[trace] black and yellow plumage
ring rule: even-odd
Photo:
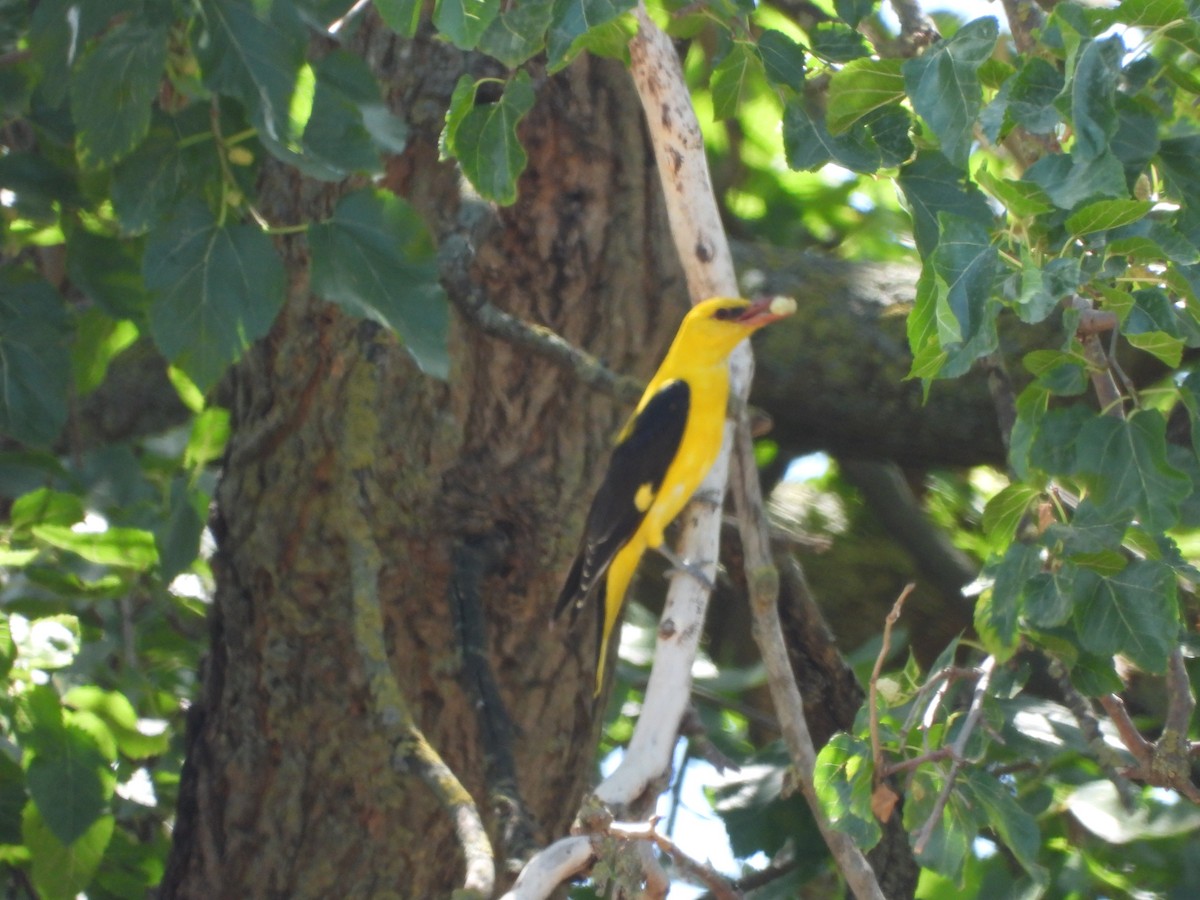
[[[712,298],[697,305],[686,316],[663,361],[617,440],[605,476],[589,510],[578,552],[558,599],[555,616],[569,610],[574,614],[603,587],[603,601],[596,604],[600,617],[596,694],[601,688],[610,638],[620,614],[627,588],[645,550],[661,548],[665,529],[687,503],[715,461],[721,446],[729,392],[728,357],[736,346],[757,329],[793,312],[795,302],[784,298],[754,302],[732,298]]]

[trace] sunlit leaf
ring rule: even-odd
[[[744,95],[748,88],[746,83],[756,74],[756,67],[761,65],[759,59],[744,42],[735,42],[729,52],[712,71],[711,86],[714,118],[723,119],[733,116],[741,107]]]
[[[1066,221],[1067,230],[1073,237],[1111,229],[1132,223],[1142,218],[1153,208],[1152,201],[1118,200],[1105,200],[1087,205],[1070,216]]]
[[[904,97],[905,85],[901,71],[902,61],[897,59],[883,59],[864,58],[854,60],[832,75],[829,83],[827,124],[832,134],[840,134],[868,113],[899,101]]]
[[[819,752],[813,777],[817,795],[832,827],[852,837],[861,849],[868,850],[877,843],[882,835],[882,830],[872,811],[871,802],[873,764],[870,749],[864,742],[851,735],[840,731]]]
[[[31,874],[34,887],[45,900],[72,900],[89,885],[111,840],[115,824],[113,816],[103,815],[93,821],[89,828],[72,843],[64,844],[47,825],[36,806],[31,803],[25,809],[22,822],[22,835],[31,855]]]
[[[935,44],[923,55],[907,60],[903,66],[903,76],[908,93],[917,112],[929,125],[940,141],[943,154],[957,167],[965,167],[973,138],[972,128],[982,106],[982,91],[977,72],[979,67],[991,54],[999,34],[998,21],[991,16],[978,19],[963,26],[948,40]]]
[[[79,727],[67,724],[53,741],[42,741],[26,767],[26,778],[30,794],[45,824],[58,840],[68,846],[81,837],[102,816],[111,797],[115,780],[109,767],[109,760],[91,735]]]
[[[140,529],[125,527],[111,527],[101,532],[77,531],[68,526],[45,523],[32,526],[31,530],[35,537],[54,547],[72,552],[87,560],[98,564],[132,568],[136,570],[147,570],[158,560],[152,533]]]

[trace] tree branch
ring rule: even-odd
[[[890,651],[892,630],[901,615],[904,602],[915,588],[915,583],[910,582],[906,585],[897,598],[891,610],[885,619],[880,648],[875,661],[869,683],[868,693],[869,723],[876,785],[882,780],[884,767],[882,747],[879,734],[878,711],[878,681],[881,675],[883,666]]]
[[[884,897],[872,868],[851,838],[833,829],[816,795],[813,779],[817,754],[805,719],[802,696],[794,678],[783,637],[778,610],[779,576],[771,557],[769,535],[754,463],[752,440],[744,419],[737,430],[734,460],[733,497],[742,535],[754,637],[759,646],[767,672],[768,684],[798,781],[820,830],[851,890],[861,900]]]
[[[983,702],[996,663],[995,656],[988,656],[980,666],[980,676],[975,686],[970,707],[957,738],[951,746],[952,754],[952,763],[943,788],[937,799],[914,844],[914,849],[917,854],[922,853],[942,815],[945,805],[954,786],[957,774],[965,763],[965,749],[982,713]]]
[[[693,304],[711,296],[737,296],[738,290],[731,256],[711,186],[702,137],[672,40],[638,7],[639,32],[630,42],[630,71],[642,103],[664,191],[672,235],[684,270]],[[672,579],[660,625],[654,661],[641,713],[626,753],[617,769],[595,790],[596,797],[613,808],[621,808],[643,797],[670,767],[672,750],[689,697],[691,670],[708,601],[708,591],[695,578],[683,573]],[[692,561],[702,561],[711,580],[719,550],[720,506],[693,501],[682,517],[681,556]],[[726,423],[724,448],[697,494],[702,497],[723,497],[729,462],[731,425]],[[745,401],[751,374],[751,355],[744,345],[730,358],[731,396]]]

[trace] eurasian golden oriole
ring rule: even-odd
[[[795,311],[794,300],[778,297],[752,302],[730,298],[711,298],[693,307],[685,317],[659,369],[651,379],[632,416],[617,437],[605,477],[590,507],[579,549],[556,604],[555,618],[570,608],[573,617],[604,582],[603,602],[597,605],[600,617],[596,694],[600,693],[610,638],[620,614],[627,588],[645,550],[662,548],[666,528],[687,503],[716,460],[722,443],[730,385],[727,359],[737,345],[756,330]]]

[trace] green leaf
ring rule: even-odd
[[[787,87],[798,92],[803,89],[806,67],[803,47],[783,32],[767,29],[758,38],[757,49],[762,60],[767,78],[773,84]]]
[[[1030,504],[1041,495],[1041,490],[1030,485],[1018,483],[1008,485],[990,499],[984,507],[981,523],[984,533],[993,544],[1002,545],[1011,540],[1019,524]]]
[[[728,774],[713,790],[713,808],[724,821],[733,852],[742,858],[760,851],[770,854],[777,853],[788,840],[800,840],[809,835],[819,841],[819,833],[807,806],[798,795],[787,796],[785,779],[788,768],[783,760],[765,759],[772,752],[768,749],[749,764],[742,763],[738,772]]]
[[[186,468],[196,470],[221,458],[231,432],[229,412],[221,407],[209,407],[198,414],[193,420],[189,440],[184,452],[183,464]]]
[[[1038,185],[1028,182],[998,177],[988,172],[985,166],[981,165],[974,174],[974,180],[1007,208],[1010,214],[1018,218],[1029,218],[1053,211],[1055,207],[1047,195]]]
[[[901,105],[892,105],[867,116],[864,120],[871,135],[879,149],[883,166],[898,166],[913,158],[915,149],[910,133],[913,123],[912,115]]]
[[[502,205],[511,205],[517,198],[516,182],[528,161],[516,133],[519,122],[533,107],[535,96],[529,75],[522,69],[509,81],[498,102],[475,105],[458,120],[452,131],[448,122],[446,141],[448,149],[459,161],[464,173],[481,195]]]
[[[378,322],[398,333],[423,372],[445,380],[449,371],[447,339],[449,325],[446,298],[438,280],[438,271],[428,234],[415,211],[407,203],[384,191],[363,190],[349,194],[340,201],[329,221],[310,227],[309,245],[312,253],[311,281],[314,292],[358,315]]]
[[[873,767],[871,749],[865,742],[844,732],[839,732],[823,747],[818,755],[813,777],[816,793],[832,827],[850,836],[861,850],[868,850],[881,840],[882,831],[871,809],[871,801],[873,786]]]
[[[982,106],[982,90],[978,77],[978,69],[990,56],[1000,33],[995,17],[983,17],[965,25],[950,39],[934,45],[923,55],[906,61],[902,69],[906,87],[914,108],[939,139],[943,154],[957,167],[965,167],[973,138],[973,128]]]
[[[154,527],[154,541],[159,563],[159,577],[165,582],[169,582],[191,565],[199,554],[200,540],[205,522],[195,505],[185,476],[179,474],[171,483],[166,514]]]
[[[898,59],[874,59],[868,57],[854,60],[832,75],[829,83],[827,124],[831,134],[840,134],[869,113],[899,101],[904,97],[905,84],[901,71],[902,61]]]
[[[109,814],[96,819],[76,841],[66,844],[59,840],[43,819],[37,807],[31,803],[26,806],[22,821],[22,835],[32,858],[31,876],[34,886],[43,900],[73,900],[90,884],[113,834],[115,819]]]
[[[170,741],[170,732],[165,730],[156,734],[143,734],[136,711],[127,697],[119,692],[105,690],[95,685],[82,685],[73,688],[62,697],[63,704],[73,709],[89,713],[103,721],[123,753],[134,760],[166,752]]]
[[[1072,611],[1072,591],[1073,579],[1069,576],[1076,571],[1075,566],[1064,566],[1060,569],[1052,572],[1045,572],[1034,574],[1025,587],[1024,596],[1024,613],[1030,624],[1037,628],[1053,628],[1063,624],[1070,618]]]
[[[1071,112],[1076,141],[1071,156],[1086,163],[1108,154],[1111,140],[1117,129],[1115,98],[1122,60],[1125,50],[1121,37],[1115,35],[1102,40],[1086,42],[1080,50],[1071,84]]]
[[[1022,609],[1022,597],[1027,581],[1042,570],[1041,547],[1017,542],[1010,545],[1001,562],[992,569],[994,581],[990,594],[983,597],[976,605],[974,620],[977,629],[987,648],[1002,663],[1010,659],[1018,644],[1018,622]]]
[[[1015,123],[1036,134],[1050,134],[1061,121],[1061,117],[1053,102],[1061,93],[1064,86],[1064,78],[1058,68],[1044,58],[1035,56],[1027,60],[1013,78],[1007,108],[1008,113]]]
[[[547,33],[547,54],[549,71],[553,72],[565,66],[582,47],[583,39],[588,33],[616,20],[636,6],[635,0],[555,0],[550,28]]]
[[[150,330],[159,348],[169,360],[184,370],[202,391],[207,391],[252,342],[266,333],[284,299],[284,272],[282,263],[269,238],[258,228],[246,225],[220,226],[202,203],[183,203],[174,219],[151,236],[145,248],[144,273],[146,286],[156,293],[150,312]]]
[[[938,222],[938,214],[946,211],[990,229],[995,217],[984,194],[966,180],[963,173],[950,164],[940,153],[922,150],[912,162],[901,168],[898,183],[907,201],[913,220],[913,231],[918,250],[923,258],[928,258],[936,248],[941,231]]]
[[[407,124],[390,112],[381,99],[378,85],[364,61],[348,52],[339,50],[326,55],[315,67],[316,85],[311,114],[303,131],[303,146],[305,151],[329,169],[347,175],[355,172],[382,173],[381,151],[394,154],[402,152],[407,142]]]
[[[1066,796],[1064,804],[1077,822],[1101,840],[1109,844],[1122,845],[1195,833],[1200,827],[1200,812],[1194,805],[1175,803],[1151,796],[1143,796],[1138,808],[1132,811],[1126,809],[1113,783],[1107,780],[1088,782],[1074,789]]]
[[[850,28],[856,28],[861,20],[870,14],[876,5],[876,0],[835,0],[834,7],[837,14]]]
[[[1084,648],[1097,655],[1125,654],[1140,668],[1151,673],[1165,672],[1169,655],[1176,646],[1180,628],[1174,572],[1165,563],[1148,560],[1134,560],[1122,572],[1107,578],[1088,569],[1079,569],[1073,585],[1074,621]]]
[[[1190,435],[1193,447],[1200,448],[1200,372],[1192,371],[1179,383],[1179,392],[1180,400],[1188,411],[1190,423]]]
[[[419,23],[422,3],[417,0],[373,0],[375,8],[386,25],[398,34],[407,38],[411,38],[415,36]]]
[[[76,127],[76,152],[82,167],[90,169],[110,166],[130,152],[146,135],[149,130],[152,104],[159,91],[167,54],[166,29],[139,18],[130,18],[116,25],[81,58],[71,78],[71,108]]]
[[[1128,193],[1123,166],[1113,153],[1105,153],[1093,159],[1084,161],[1072,156],[1061,154],[1047,154],[1027,169],[1022,179],[1039,186],[1057,207],[1068,211],[1087,201],[1099,198],[1128,198]]]
[[[218,159],[211,143],[211,120],[203,104],[194,104],[176,116],[154,116],[148,137],[113,170],[112,203],[125,233],[143,233],[171,214],[186,191],[196,195],[209,188],[215,193],[220,189],[221,175]],[[82,229],[76,229],[72,236],[82,233]],[[121,304],[118,309],[126,309],[129,304]]]
[[[916,857],[922,866],[933,870],[956,882],[959,878],[965,859],[970,855],[969,848],[977,830],[960,792],[952,790],[925,848]],[[924,767],[915,771],[907,792],[903,812],[903,823],[911,835],[920,831],[934,811],[945,783],[944,775],[935,767]]]
[[[940,235],[938,245],[930,257],[935,272],[939,280],[939,296],[944,297],[956,321],[959,332],[958,340],[970,341],[982,327],[986,302],[991,295],[998,272],[999,253],[991,243],[987,229],[972,219],[962,217],[950,212],[939,212],[938,217]],[[944,293],[940,286],[945,283]]]
[[[1039,828],[1036,820],[1019,805],[1008,785],[990,773],[978,768],[967,768],[963,789],[980,805],[990,827],[1000,839],[1012,852],[1017,861],[1041,884],[1048,878],[1037,862],[1041,841]]]
[[[1073,404],[1065,407],[1058,406],[1045,412],[1032,438],[1029,454],[1029,462],[1047,474],[1056,475],[1072,475],[1078,467],[1079,444],[1082,440],[1081,430],[1096,419],[1095,414],[1083,404]],[[1051,393],[1037,384],[1042,396],[1049,398]]]
[[[81,837],[103,814],[112,795],[115,780],[109,766],[109,762],[92,735],[80,727],[67,724],[53,741],[43,741],[26,766],[26,780],[30,795],[46,825],[56,838],[68,846]]]
[[[880,153],[869,133],[862,125],[835,137],[830,134],[824,121],[812,117],[799,100],[787,103],[783,121],[783,137],[787,163],[791,168],[799,170],[814,170],[829,162],[834,162],[854,171],[865,173],[875,172],[881,162]]]
[[[1116,14],[1119,20],[1129,25],[1151,29],[1162,28],[1175,23],[1185,21],[1188,17],[1188,10],[1184,0],[1123,0],[1117,9]]]
[[[71,374],[68,340],[70,325],[63,299],[48,283],[27,277],[20,269],[10,266],[0,270],[0,431],[18,441],[35,445],[48,445],[58,436],[67,417],[67,395]]]
[[[206,85],[214,91],[231,95],[240,101],[264,143],[274,152],[287,147],[293,140],[291,109],[297,78],[304,61],[307,37],[290,4],[273,4],[271,21],[260,18],[251,4],[240,0],[203,0],[202,5],[209,39],[198,42],[197,52]]]
[[[67,236],[67,270],[72,282],[109,315],[115,318],[141,319],[149,307],[150,297],[143,284],[141,271],[142,249],[140,241],[120,240],[95,234],[81,228],[75,228]]]
[[[82,498],[76,494],[61,492],[47,487],[43,487],[15,499],[12,503],[9,515],[9,524],[14,531],[19,532],[26,530],[37,524],[72,525],[84,519],[84,508]]]
[[[853,28],[839,22],[827,22],[819,22],[816,28],[809,31],[812,53],[822,59],[834,62],[845,62],[868,55],[870,51],[862,35]]]
[[[1119,548],[1128,525],[1128,517],[1123,514],[1103,514],[1089,497],[1085,497],[1080,502],[1068,523],[1052,523],[1046,532],[1048,538],[1061,543],[1063,551],[1068,554],[1095,553]]]
[[[461,50],[473,50],[500,10],[500,0],[436,0],[433,17],[435,28]]]
[[[72,347],[72,365],[75,387],[80,397],[86,396],[101,386],[104,381],[111,361],[136,341],[139,334],[136,326],[131,321],[115,321],[98,307],[90,307],[77,316],[76,339]]]
[[[747,88],[747,81],[752,79],[761,63],[759,59],[744,42],[739,41],[734,43],[729,52],[713,70],[710,83],[712,98],[714,119],[721,120],[735,116],[742,104],[742,100]]]
[[[150,532],[130,527],[111,527],[102,532],[74,531],[68,526],[52,524],[39,524],[32,527],[31,531],[36,538],[52,546],[74,553],[87,560],[98,564],[130,568],[141,571],[148,569],[157,562],[154,538]]]
[[[497,59],[510,69],[514,69],[541,51],[545,45],[545,35],[550,23],[553,10],[553,0],[524,0],[514,8],[504,10],[492,22],[481,38],[477,49]]]
[[[914,306],[907,319],[907,335],[913,362],[908,378],[932,379],[937,377],[948,356],[938,339],[936,316],[937,296],[936,278],[930,266],[925,266],[918,281]]]
[[[1080,429],[1075,440],[1077,469],[1084,474],[1099,512],[1127,510],[1136,514],[1147,527],[1158,530],[1170,528],[1178,519],[1180,505],[1191,491],[1191,480],[1168,464],[1166,453],[1165,420],[1159,410],[1143,409],[1134,413],[1126,420],[1108,416],[1093,416]]]
[[[1171,367],[1178,367],[1185,343],[1173,302],[1166,292],[1158,288],[1136,290],[1128,296],[1132,303],[1121,311],[1121,331],[1132,345],[1157,357]]]
[[[1103,200],[1085,206],[1066,219],[1066,226],[1069,234],[1074,237],[1115,228],[1137,221],[1150,212],[1154,204],[1150,201],[1122,200]]]

